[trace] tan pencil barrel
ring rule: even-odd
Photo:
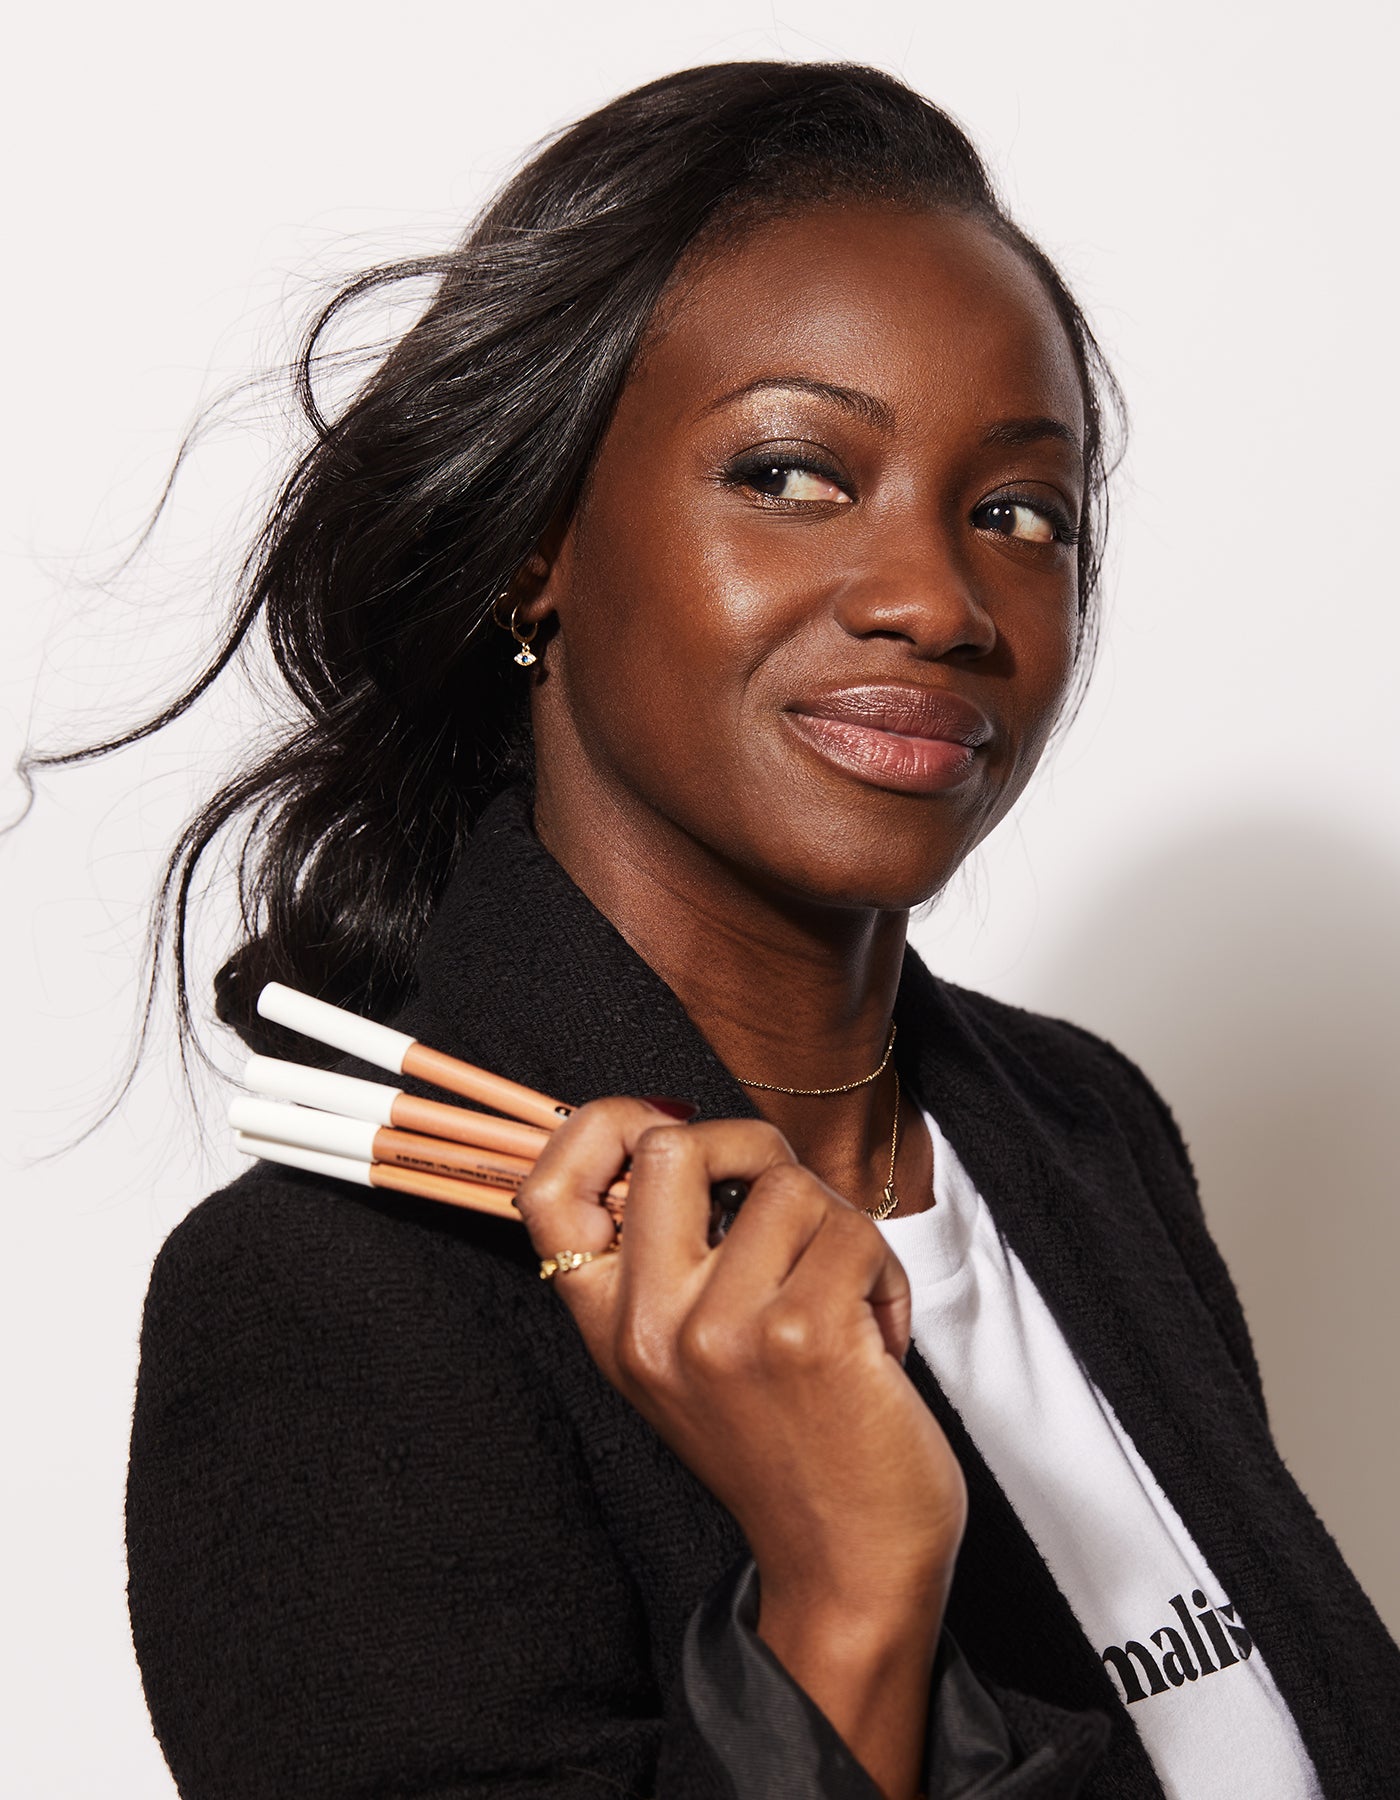
[[[239,1130],[235,1135],[235,1144],[244,1153],[320,1175],[435,1201],[523,1223],[508,1193],[501,1189],[418,1170],[401,1169],[269,1140]]]
[[[381,1128],[373,1139],[373,1160],[402,1168],[448,1175],[515,1192],[534,1167],[535,1158],[494,1153],[473,1144],[450,1142],[431,1136]],[[628,1190],[628,1179],[624,1174],[605,1191],[613,1200],[625,1200]]]
[[[523,1223],[509,1195],[501,1189],[417,1170],[400,1169],[388,1164],[369,1164],[369,1182],[371,1186],[437,1201]]]
[[[536,1158],[485,1149],[480,1146],[397,1129],[311,1107],[242,1096],[230,1103],[229,1121],[236,1129],[264,1142],[297,1148],[315,1154],[390,1165],[474,1182],[514,1193],[534,1169]],[[545,1145],[548,1134],[517,1126]],[[625,1197],[626,1187],[618,1182],[612,1190],[612,1198]]]
[[[532,1160],[538,1157],[550,1135],[537,1127],[443,1103],[400,1093],[394,1100],[389,1117],[395,1128]]]
[[[556,1129],[572,1112],[572,1108],[529,1088],[466,1063],[414,1041],[404,1052],[401,1065],[403,1073],[548,1131]]]
[[[534,1167],[533,1159],[490,1152],[468,1145],[392,1129],[380,1129],[373,1139],[373,1160],[404,1168],[446,1175],[514,1192]]]

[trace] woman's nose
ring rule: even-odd
[[[969,572],[953,546],[925,526],[916,543],[885,544],[867,568],[848,577],[837,594],[836,616],[843,629],[855,637],[889,636],[906,640],[917,655],[924,659],[985,657],[996,647],[998,631],[992,614],[977,596]]]

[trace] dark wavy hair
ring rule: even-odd
[[[1081,311],[1051,262],[1004,212],[974,147],[948,116],[890,75],[863,66],[758,62],[695,67],[629,92],[553,137],[504,187],[453,250],[375,268],[346,285],[313,319],[295,365],[296,394],[312,433],[244,560],[232,622],[207,667],[174,702],[136,728],[93,747],[25,758],[24,772],[97,757],[150,735],[189,709],[261,629],[299,709],[300,719],[268,753],[228,781],[186,826],[169,856],[153,913],[147,1022],[168,954],[183,1049],[193,1034],[186,941],[195,875],[210,849],[233,832],[244,940],[215,977],[217,1015],[258,1049],[289,1048],[254,1009],[262,984],[275,979],[381,1018],[404,996],[420,935],[475,819],[500,785],[530,772],[527,693],[491,624],[492,605],[552,524],[568,515],[660,299],[684,261],[751,223],[837,198],[949,210],[977,218],[1021,254],[1043,282],[1072,344],[1084,392],[1089,502],[1079,541],[1080,673],[1091,657],[1105,514],[1106,428],[1122,415],[1116,386]],[[333,418],[324,416],[316,394],[331,329],[363,297],[424,277],[434,281],[431,301]]]

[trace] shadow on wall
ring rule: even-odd
[[[1314,821],[1254,818],[1192,838],[1129,873],[1089,908],[1072,935],[1037,957],[1032,1005],[1076,1019],[1107,1036],[1141,1064],[1171,1104],[1192,1150],[1208,1218],[1241,1292],[1261,1363],[1275,1436],[1295,1475],[1333,1532],[1393,1633],[1400,1636],[1400,1545],[1393,1500],[1400,1478],[1400,865]]]

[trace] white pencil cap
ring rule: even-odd
[[[383,1084],[269,1057],[255,1055],[250,1057],[243,1074],[244,1085],[257,1094],[384,1125],[391,1125],[393,1105],[403,1090]]]
[[[370,1163],[274,1142],[239,1131],[235,1135],[235,1146],[246,1154],[312,1173],[367,1186],[371,1185]]]
[[[279,983],[269,983],[261,990],[256,1007],[260,1015],[352,1056],[400,1074],[405,1056],[415,1043],[415,1039],[341,1008],[299,992]]]
[[[234,1101],[229,1108],[229,1122],[237,1130],[255,1137],[305,1149],[368,1161],[373,1160],[374,1141],[379,1129],[374,1123],[269,1100],[242,1098]]]

